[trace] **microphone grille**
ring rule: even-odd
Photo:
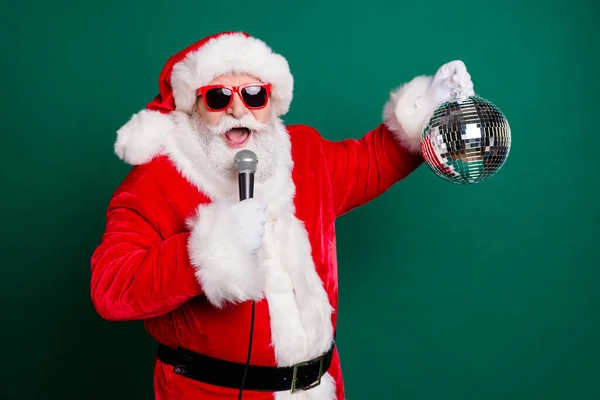
[[[255,173],[256,172],[258,160],[256,154],[250,150],[245,149],[237,152],[234,157],[234,164],[236,169],[238,173],[245,172]]]

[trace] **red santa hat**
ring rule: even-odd
[[[245,73],[272,84],[271,103],[275,115],[280,116],[288,112],[293,95],[293,77],[286,59],[273,51],[266,43],[243,32],[222,32],[204,38],[173,55],[166,62],[159,77],[159,92],[153,100],[147,104],[146,108],[133,115],[129,121],[118,130],[115,145],[115,151],[119,157],[131,164],[140,164],[148,161],[160,151],[169,132],[174,128],[174,124],[168,113],[175,111],[192,112],[196,99],[196,90],[218,76],[227,73]]]

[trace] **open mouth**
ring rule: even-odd
[[[224,134],[227,145],[232,148],[238,148],[244,146],[248,141],[250,137],[251,133],[249,129],[241,127],[243,128],[234,128]]]

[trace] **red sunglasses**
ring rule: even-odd
[[[201,96],[207,108],[212,111],[222,111],[228,108],[231,104],[233,100],[233,94],[237,92],[247,108],[256,110],[264,108],[267,104],[271,91],[271,84],[267,83],[250,83],[245,85],[236,86],[216,84],[200,87],[196,92],[197,96]]]

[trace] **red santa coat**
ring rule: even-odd
[[[98,313],[107,320],[143,320],[147,331],[156,341],[174,347],[179,346],[214,357],[244,363],[247,356],[252,300],[257,301],[251,364],[285,367],[314,358],[329,349],[337,326],[338,292],[335,223],[337,217],[375,198],[416,169],[422,161],[418,151],[419,127],[430,110],[414,110],[414,100],[426,90],[430,78],[420,77],[393,93],[384,110],[385,122],[360,138],[336,142],[324,139],[315,129],[302,124],[286,127],[289,140],[281,151],[288,155],[275,177],[267,184],[256,184],[255,196],[268,204],[266,230],[259,259],[251,259],[237,250],[225,223],[227,202],[237,201],[237,185],[226,184],[204,167],[208,162],[192,143],[187,116],[174,114],[168,117],[146,110],[141,111],[121,133],[117,147],[118,155],[135,166],[112,196],[106,215],[106,230],[91,260],[91,297]],[[173,368],[155,359],[154,378],[156,399],[236,399],[238,391],[211,386],[174,374]],[[301,399],[341,400],[345,398],[339,355],[336,348],[331,366],[319,387],[294,395]],[[258,393],[245,391],[244,399],[286,399],[291,393]],[[152,127],[141,134],[134,129],[141,121]]]

